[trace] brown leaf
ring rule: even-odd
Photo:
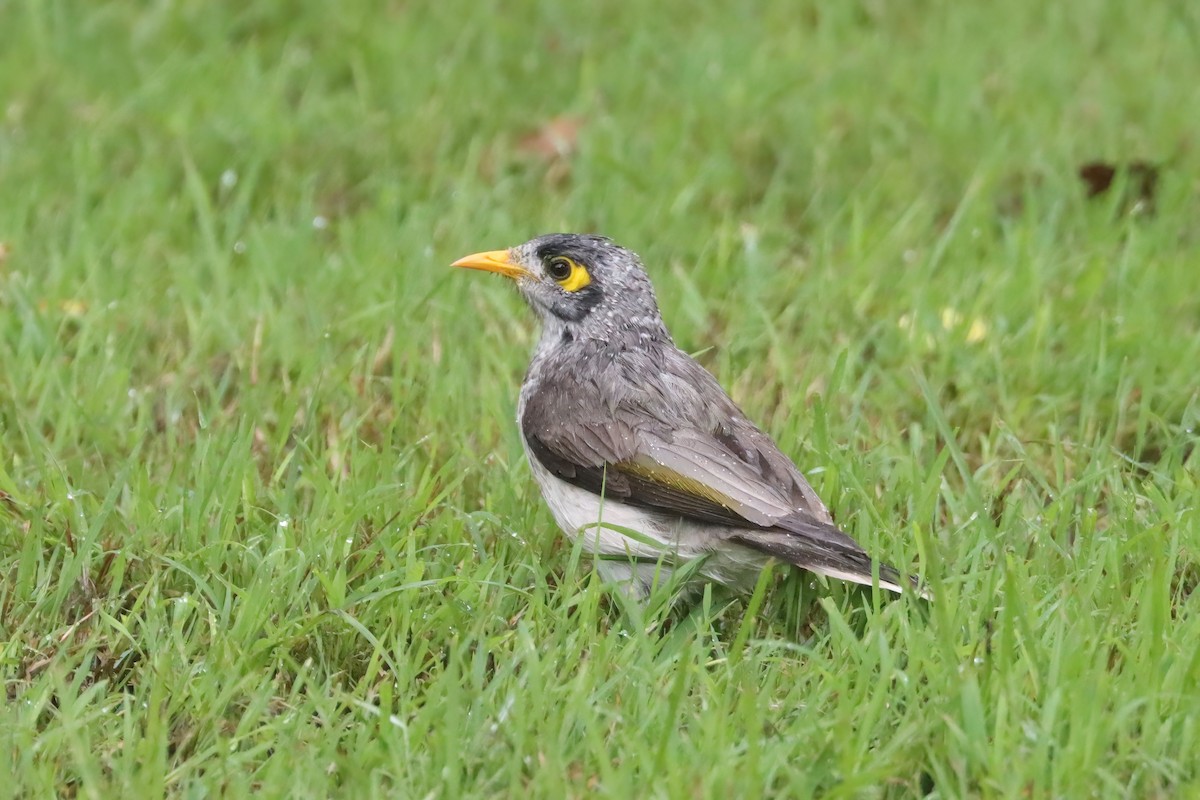
[[[565,115],[551,119],[538,129],[521,138],[517,144],[518,152],[550,162],[568,158],[576,152],[579,135],[583,127],[583,118]]]
[[[1095,197],[1108,191],[1116,174],[1116,167],[1111,164],[1104,162],[1095,161],[1082,165],[1078,171],[1079,177],[1086,183],[1086,190],[1088,198]]]
[[[1092,161],[1081,166],[1078,171],[1079,177],[1085,182],[1085,189],[1088,199],[1107,193],[1123,172],[1126,182],[1124,194],[1121,199],[1121,205],[1131,211],[1153,212],[1159,176],[1159,166],[1143,160],[1134,160],[1125,165],[1116,164],[1100,161]]]

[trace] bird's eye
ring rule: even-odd
[[[555,257],[548,262],[547,267],[548,274],[556,281],[565,281],[570,277],[573,264],[570,260],[563,257]]]
[[[558,283],[561,288],[568,292],[576,292],[588,286],[591,282],[591,277],[587,269],[569,258],[558,256],[549,260],[546,264],[546,271],[549,276]]]

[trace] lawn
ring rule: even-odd
[[[1113,2],[577,3],[0,0],[0,670],[8,697],[0,718],[0,791],[28,797],[914,797],[1183,797],[1200,793],[1200,380],[1200,81],[1200,15],[1192,4]],[[926,576],[936,598],[891,597],[776,569],[751,600],[710,592],[686,616],[661,592],[644,611],[620,601],[560,537],[526,467],[514,421],[517,388],[537,333],[534,318],[504,281],[448,268],[452,259],[558,230],[603,232],[644,256],[671,331],[803,468],[840,523],[873,554]],[[1106,192],[1080,179],[1080,167],[1096,160],[1116,168]]]

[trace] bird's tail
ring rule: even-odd
[[[754,531],[740,530],[730,538],[733,541],[785,562],[815,573],[868,586],[873,585],[876,569],[880,587],[901,594],[906,588],[929,600],[931,596],[914,575],[905,581],[897,569],[886,563],[874,561],[853,539],[835,527],[812,518],[798,516],[781,521],[775,528]]]

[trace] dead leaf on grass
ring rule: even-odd
[[[1143,160],[1134,160],[1124,165],[1097,160],[1083,164],[1078,171],[1078,175],[1085,185],[1086,196],[1090,199],[1106,194],[1123,174],[1125,182],[1121,203],[1122,207],[1132,213],[1153,213],[1160,171],[1158,166]]]
[[[540,158],[548,162],[569,157],[575,153],[583,126],[583,119],[577,116],[565,115],[553,118],[536,130],[522,137],[517,144],[517,150],[524,155]]]
[[[516,145],[517,153],[541,162],[546,166],[545,180],[548,185],[559,185],[564,183],[570,174],[570,159],[576,153],[580,134],[584,125],[584,120],[577,116],[565,115],[553,118],[536,130],[522,137]]]

